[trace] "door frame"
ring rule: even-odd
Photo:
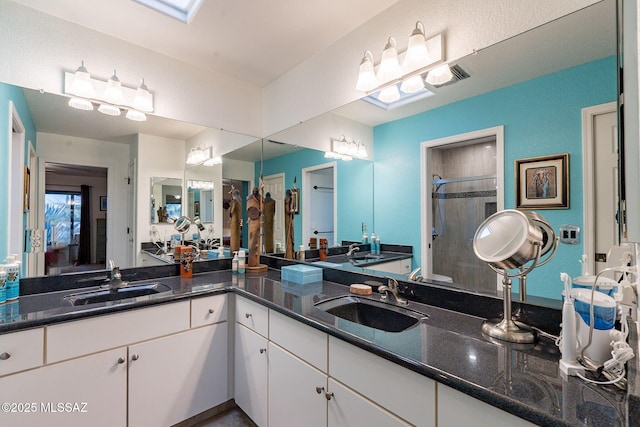
[[[25,128],[18,112],[13,102],[9,100],[9,115],[8,119],[9,123],[8,132],[9,142],[9,163],[8,186],[9,190],[7,218],[8,229],[7,230],[7,256],[13,254],[18,254],[20,262],[23,262],[21,275],[29,268],[24,263],[25,259],[22,244],[22,237],[24,234],[24,221],[25,215],[22,208],[16,209],[17,206],[23,206],[24,188],[25,144]]]
[[[334,207],[333,212],[333,222],[334,226],[333,231],[333,241],[338,243],[338,229],[337,214],[338,210],[337,199],[338,190],[337,173],[337,161],[327,163],[304,168],[302,170],[301,198],[302,218],[302,231],[301,235],[302,239],[301,244],[306,245],[310,238],[311,237],[307,231],[307,227],[310,220],[309,217],[309,212],[311,189],[309,175],[313,172],[319,170],[331,168],[333,175],[333,183],[334,187],[333,198]]]
[[[458,144],[477,139],[489,137],[494,137],[496,142],[496,173],[497,207],[498,211],[504,210],[504,126],[498,126],[421,142],[420,146],[421,196],[421,264],[423,278],[432,275],[432,232],[431,225],[433,221],[432,214],[431,179],[432,173],[430,153],[432,149],[439,148],[449,145]],[[501,289],[501,281],[497,279],[497,289]]]
[[[276,236],[274,233],[274,247],[279,238],[283,248],[285,246],[286,240],[284,222],[284,199],[281,200],[275,199],[276,203],[276,212],[275,217],[278,218],[278,211],[281,212],[282,224],[282,232],[280,236]],[[278,173],[266,176],[263,178],[263,182],[266,182],[267,180],[281,183],[283,190],[283,195],[287,194],[286,193],[285,182],[285,172],[280,172],[282,173]],[[263,248],[263,243],[261,243],[261,248]]]
[[[617,102],[611,102],[593,106],[582,108],[582,140],[583,190],[583,224],[584,232],[582,233],[583,239],[583,250],[587,257],[587,271],[595,272],[595,239],[593,231],[595,230],[595,161],[594,157],[595,143],[594,120],[596,116],[613,112],[617,112]]]

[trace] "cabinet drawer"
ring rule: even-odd
[[[269,339],[318,369],[326,373],[327,371],[327,334],[272,310],[269,313]]]
[[[236,321],[263,336],[268,338],[268,315],[269,311],[268,308],[257,303],[241,297],[236,297]]]
[[[44,328],[34,329],[0,335],[0,376],[40,366],[44,363]]]
[[[120,313],[101,316],[50,326],[46,328],[47,340],[47,363],[50,363],[125,345],[189,329],[190,325],[190,301],[183,301],[175,303],[128,311]]]
[[[227,298],[226,294],[221,294],[207,297],[192,299],[191,302],[191,327],[193,328],[205,325],[226,321],[227,319]]]
[[[436,390],[435,382],[428,378],[338,339],[334,337],[329,337],[329,372],[330,376],[345,384],[375,402],[413,424],[417,426],[435,427],[436,416],[435,409]]]

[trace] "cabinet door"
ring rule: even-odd
[[[267,350],[267,340],[263,337],[242,325],[236,323],[235,330],[235,403],[259,426],[267,426],[267,370],[268,363]]]
[[[227,323],[221,323],[134,345],[129,347],[129,426],[164,426],[172,425],[224,402],[228,399],[227,378],[228,373],[227,356]]]
[[[269,381],[268,390],[269,400],[268,404],[269,408],[268,416],[270,426],[286,426],[303,425],[307,427],[326,427],[326,375],[311,366],[273,343],[269,343],[269,359],[268,374]]]
[[[329,390],[331,399],[328,402],[328,427],[376,426],[377,427],[406,426],[410,425],[361,396],[355,392],[345,387],[331,378],[329,378]],[[375,371],[371,374],[375,375]]]
[[[126,348],[120,348],[60,363],[55,364],[0,378],[0,402],[12,403],[16,406],[8,406],[10,412],[0,411],[0,425],[5,426],[39,427],[44,426],[87,427],[85,426],[125,427],[127,418],[126,409],[127,379]]]
[[[465,394],[438,383],[437,389],[438,421],[437,425],[444,427],[456,427],[466,425],[485,425],[495,427],[533,427],[534,424],[499,409]]]

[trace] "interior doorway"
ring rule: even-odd
[[[45,167],[45,188],[43,214],[47,240],[47,249],[45,255],[45,274],[54,274],[101,269],[105,269],[106,259],[107,231],[106,226],[107,208],[106,197],[108,168],[46,162]]]
[[[618,143],[617,104],[613,102],[585,108],[582,112],[583,134],[583,199],[584,221],[584,252],[587,256],[587,268],[590,273],[594,274],[609,266],[609,263],[618,261],[607,259],[607,253],[614,245],[618,245],[625,240],[619,236],[618,227],[618,202],[619,198],[618,179]]]
[[[422,155],[421,175],[422,179],[422,277],[453,283],[474,283],[478,290],[495,290],[498,285],[496,275],[474,256],[471,242],[477,228],[484,219],[504,207],[503,128],[497,127],[425,142],[421,145]]]
[[[336,183],[336,162],[302,169],[302,243],[307,249],[311,238],[316,238],[318,246],[321,238],[326,238],[328,247],[335,246],[337,239]]]

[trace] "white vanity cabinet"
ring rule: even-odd
[[[438,427],[456,427],[466,425],[485,425],[495,427],[532,427],[536,425],[527,421],[467,395],[444,385],[438,383]],[[482,420],[481,424],[478,420]]]
[[[0,414],[0,425],[40,426],[44,425],[87,426],[129,426],[172,425],[225,402],[230,398],[228,387],[228,327],[226,315],[226,294],[137,309],[48,326],[40,336],[40,346],[32,349],[41,357],[46,354],[45,366],[0,377],[0,397],[3,402],[33,402],[37,404],[38,414]],[[73,412],[74,407],[68,412],[64,404],[86,403],[86,412]],[[63,411],[51,414],[61,402]],[[14,334],[0,335],[0,347],[4,338]]]
[[[38,427],[47,426],[83,427],[88,426],[100,427],[125,426],[127,418],[127,350],[123,347],[98,353],[0,378],[0,400],[16,406],[8,408],[16,412],[0,412],[0,425],[5,426]]]
[[[411,258],[408,258],[399,260],[376,264],[366,268],[379,271],[400,274],[407,274],[411,273]]]
[[[267,426],[267,393],[268,343],[268,315],[269,311],[266,307],[241,297],[236,297],[235,349],[234,368],[235,402],[258,426]]]
[[[341,383],[382,407],[414,425],[426,427],[436,427],[436,385],[435,381],[368,352],[334,337],[329,337],[329,374],[331,378]],[[354,414],[349,414],[346,410],[350,407],[345,404],[337,405],[337,410],[341,417],[348,421],[359,414],[360,410],[354,409]],[[329,391],[337,395],[333,388],[330,380]],[[363,404],[354,399],[357,408]],[[329,407],[331,413],[331,401]]]
[[[9,374],[36,367],[43,365],[44,357],[44,328],[33,329],[0,335],[0,376]]]
[[[227,393],[227,324],[223,323],[199,328],[130,346],[129,351],[128,391],[129,403],[129,427],[162,426],[172,425],[225,402],[228,398]]]

